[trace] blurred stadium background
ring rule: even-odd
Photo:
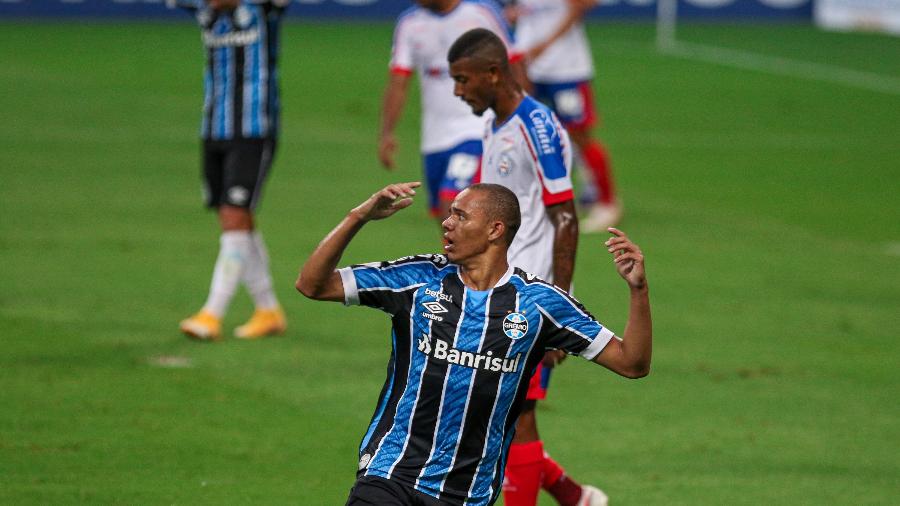
[[[419,178],[417,96],[411,97],[401,129],[400,169],[392,175],[379,168],[375,155],[376,128],[395,14],[410,4],[400,0],[295,1],[284,33],[282,58],[283,136],[260,218],[291,327],[284,338],[205,345],[185,340],[176,326],[204,298],[217,235],[214,215],[203,212],[200,199],[198,130],[203,53],[191,18],[153,1],[1,0],[0,7],[0,487],[1,504],[342,504],[354,477],[357,445],[371,414],[389,353],[388,321],[377,312],[306,301],[292,292],[299,263],[345,211],[382,184]],[[648,254],[656,328],[654,371],[646,380],[630,383],[573,358],[559,370],[541,418],[544,440],[573,476],[607,490],[615,505],[730,504],[896,504],[900,495],[900,335],[900,39],[895,38],[900,2],[893,0],[678,0],[676,18],[659,17],[653,0],[622,0],[597,7],[589,27],[598,73],[594,88],[627,215],[622,225]],[[362,231],[344,261],[378,260],[438,249],[438,236],[420,201],[406,213]],[[601,236],[582,236],[575,281],[580,299],[614,330],[624,325],[625,290],[601,248]],[[225,324],[231,329],[251,308],[241,294]]]

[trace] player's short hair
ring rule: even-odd
[[[486,193],[486,198],[480,201],[480,205],[485,211],[489,220],[498,220],[502,222],[506,225],[506,231],[505,238],[508,246],[511,244],[521,224],[521,215],[519,203],[517,196],[508,188],[502,185],[489,183],[477,183],[468,187],[468,190]]]
[[[475,28],[464,33],[454,42],[448,52],[447,61],[451,64],[462,58],[474,58],[497,64],[504,68],[508,68],[509,63],[506,45],[494,32],[483,28]]]

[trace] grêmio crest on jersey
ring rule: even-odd
[[[522,313],[516,312],[511,312],[504,319],[502,326],[504,334],[511,339],[520,339],[526,335],[529,329],[527,318]]]

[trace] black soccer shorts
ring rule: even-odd
[[[261,196],[261,191],[273,161],[276,145],[275,139],[236,139],[232,140],[204,140],[203,145],[203,163],[204,197],[208,207],[216,208],[222,205],[235,206],[252,210],[256,208]]]
[[[450,506],[450,503],[434,498],[412,488],[387,479],[373,476],[360,476],[352,488],[345,506]]]

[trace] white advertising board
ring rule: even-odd
[[[877,31],[900,35],[900,0],[816,0],[814,6],[814,18],[817,25],[822,28],[834,30],[854,30]]]

